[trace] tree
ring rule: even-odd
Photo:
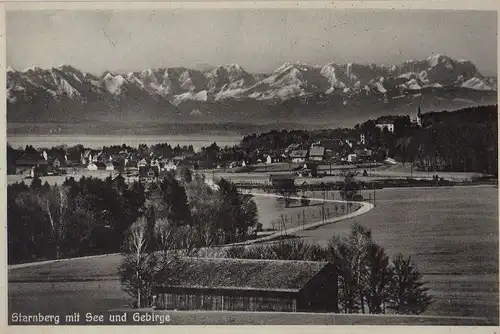
[[[157,249],[162,252],[163,255],[166,255],[167,252],[175,247],[177,241],[175,235],[175,228],[172,223],[165,218],[160,218],[162,219],[157,220],[154,227],[154,234],[156,238],[157,242]]]
[[[221,179],[217,184],[219,188],[220,198],[220,210],[218,216],[219,223],[218,224],[219,229],[222,234],[222,241],[224,243],[244,240],[249,233],[258,226],[258,217],[257,206],[250,195],[244,195],[240,194],[236,186],[232,183],[223,179]]]
[[[423,287],[422,275],[412,262],[411,257],[406,258],[401,254],[397,254],[393,259],[390,268],[392,276],[389,285],[389,296],[388,307],[400,314],[420,314],[424,312],[432,302],[431,297],[427,295],[427,289]]]
[[[385,313],[385,304],[388,298],[388,289],[391,278],[391,272],[389,269],[389,259],[383,248],[374,243],[368,245],[364,264],[362,276],[363,294],[366,299],[369,311],[369,313],[374,314]]]
[[[369,250],[373,243],[371,235],[371,231],[356,223],[354,223],[351,227],[349,236],[334,236],[329,242],[327,246],[327,253],[330,261],[336,265],[339,279],[339,303],[343,311],[347,313],[355,313],[361,310],[364,314],[365,299],[364,292],[364,285],[366,278],[366,264]]]
[[[183,166],[180,171],[181,180],[185,183],[190,183],[192,180],[192,173],[190,169],[188,167],[184,166]]]
[[[360,185],[356,182],[355,177],[354,179],[355,174],[351,172],[347,172],[345,175],[344,183],[342,187],[339,192],[340,192],[341,198],[344,200],[351,200],[356,199],[359,193]]]
[[[60,186],[55,185],[51,190],[51,191],[44,194],[39,197],[40,205],[45,211],[49,219],[52,232],[53,240],[55,247],[55,255],[56,259],[61,258],[61,247],[64,235],[68,222],[68,187]]]
[[[169,211],[168,215],[168,219],[173,223],[179,225],[185,224],[189,224],[191,219],[189,207],[185,190],[174,177],[172,174],[168,173],[167,175],[161,183],[160,186],[162,197],[167,206]]]
[[[302,195],[301,200],[301,205],[304,206],[308,206],[310,204],[310,200],[306,195]]]
[[[136,307],[139,308],[151,306],[152,291],[159,269],[158,260],[154,252],[147,252],[149,242],[147,232],[147,222],[144,217],[140,217],[129,229],[124,245],[124,258],[120,267],[119,271],[121,283],[125,291],[134,298]]]
[[[273,186],[276,191],[277,195],[284,200],[285,207],[288,208],[293,201],[293,197],[297,195],[298,189],[294,181],[293,176],[288,178],[283,178],[273,179],[272,182]]]
[[[346,237],[334,236],[329,242],[326,249],[327,257],[330,262],[335,265],[337,271],[338,281],[338,298],[340,310],[345,313],[357,313],[359,309],[358,294],[359,287],[355,275],[355,269],[353,265],[353,257],[352,250]]]

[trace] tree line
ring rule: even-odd
[[[139,218],[146,220],[149,236],[164,223],[176,230],[176,234],[183,234],[183,247],[190,245],[200,247],[245,240],[259,228],[257,207],[251,197],[240,194],[233,184],[225,180],[218,181],[218,189],[213,189],[205,183],[202,177],[189,175],[185,171],[179,181],[170,173],[160,182],[157,189],[146,189],[140,181],[128,184],[121,178],[113,179],[109,177],[103,180],[96,178],[81,178],[77,181],[73,178],[68,178],[60,185],[43,184],[39,178],[35,178],[29,186],[23,182],[9,185],[7,190],[8,220],[8,260],[9,264],[49,259],[55,259],[107,253],[120,252],[129,229]],[[151,237],[149,249],[159,249],[162,241]]]

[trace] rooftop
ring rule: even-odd
[[[307,155],[308,151],[306,150],[294,150],[290,152],[290,157],[295,158],[305,158]]]
[[[179,259],[179,267],[171,272],[170,279],[161,286],[171,287],[228,289],[296,292],[301,289],[329,263],[325,262],[301,261],[269,260],[214,258],[188,258]]]
[[[311,156],[323,156],[325,152],[325,148],[322,146],[315,146],[311,147],[309,154]]]

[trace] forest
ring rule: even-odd
[[[22,182],[9,185],[7,190],[8,220],[8,264],[118,252],[122,251],[125,232],[139,218],[144,219],[150,232],[166,224],[180,236],[178,247],[200,247],[245,240],[259,227],[257,207],[250,196],[240,194],[233,184],[222,179],[218,183],[218,190],[211,189],[201,177],[184,174],[181,180],[177,180],[171,173],[160,182],[157,192],[147,191],[140,182],[128,184],[121,178],[113,179],[109,177],[104,180],[84,177],[77,181],[68,177],[63,184],[52,186],[35,178],[29,186]]]

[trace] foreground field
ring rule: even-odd
[[[382,189],[378,191],[375,209],[361,216],[335,224],[323,226],[315,230],[301,231],[297,235],[315,243],[325,244],[332,235],[346,233],[353,222],[357,222],[371,229],[375,241],[385,248],[389,255],[401,252],[412,257],[422,272],[435,302],[426,313],[444,315],[488,317],[498,318],[498,307],[499,299],[498,284],[498,190],[493,187],[472,187]]]
[[[313,230],[298,232],[298,236],[310,241],[324,244],[335,234],[346,233],[354,221],[372,229],[374,239],[385,248],[390,255],[400,252],[412,256],[423,274],[435,302],[425,314],[430,315],[483,318],[498,323],[498,196],[495,187],[477,187],[421,188],[387,189],[377,191],[376,207],[364,215]],[[9,270],[8,302],[9,312],[35,312],[41,310],[50,310],[54,312],[95,312],[126,307],[129,301],[128,297],[121,289],[116,272],[121,258],[118,254],[84,259],[78,259]],[[228,323],[273,323],[268,316],[253,316],[249,314],[235,317],[220,315],[221,319],[233,319]],[[479,324],[470,321],[451,318],[427,318],[421,323],[444,324]],[[322,324],[320,316],[313,315],[302,318],[298,315],[291,323],[309,323]],[[413,323],[420,321],[393,317],[393,324]],[[185,319],[203,319],[204,315],[189,313]],[[350,316],[342,318],[338,324],[349,324],[348,319],[358,319]],[[365,324],[376,324],[378,320],[360,317],[366,320]],[[177,320],[181,324],[189,323],[189,320]],[[383,323],[388,324],[391,318],[386,318]]]

